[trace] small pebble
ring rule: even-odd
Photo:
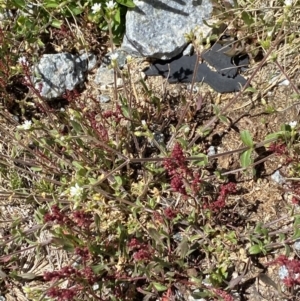
[[[290,84],[289,80],[286,79],[280,82],[279,83],[278,85],[281,86],[288,86]]]
[[[272,180],[279,184],[284,184],[286,181],[284,177],[280,174],[279,170],[278,170],[272,174],[271,177]]]
[[[110,96],[106,95],[98,95],[97,98],[100,103],[106,103],[110,102],[111,99]]]
[[[282,280],[289,276],[289,274],[288,270],[285,265],[284,265],[280,267],[278,273],[280,279]]]
[[[197,93],[199,90],[199,88],[195,85],[193,85],[193,90],[192,91],[193,93]],[[187,90],[190,91],[191,91],[192,86],[190,83],[187,87]]]
[[[212,156],[216,154],[216,150],[214,146],[210,146],[207,151],[207,155],[210,156]]]
[[[298,240],[294,242],[294,248],[298,251],[300,251],[300,240]]]
[[[182,241],[182,236],[180,232],[175,233],[173,236],[172,236],[174,240],[178,242]]]

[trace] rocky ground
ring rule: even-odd
[[[264,57],[270,57],[263,63],[263,59],[251,59],[249,68],[243,75],[248,80],[252,75],[251,88],[246,91],[220,94],[204,83],[194,83],[192,92],[190,84],[170,84],[162,77],[145,77],[142,72],[148,64],[144,58],[134,58],[126,65],[116,88],[111,70],[107,70],[110,83],[99,83],[95,78],[99,75],[96,67],[90,69],[78,96],[74,102],[58,100],[52,109],[70,114],[76,108],[83,112],[99,112],[95,119],[102,120],[101,113],[115,110],[120,103],[120,96],[132,99],[132,108],[136,108],[151,131],[163,140],[156,139],[154,148],[147,139],[139,141],[144,148],[141,152],[143,159],[163,157],[162,145],[166,145],[167,152],[171,152],[175,140],[184,143],[187,156],[194,156],[193,148],[210,156],[209,163],[203,168],[199,164],[203,181],[217,186],[226,182],[236,183],[237,193],[228,196],[226,208],[217,215],[217,219],[212,220],[210,226],[215,233],[210,238],[210,251],[202,252],[209,255],[193,259],[197,264],[191,264],[187,275],[178,277],[172,284],[172,295],[160,295],[160,300],[200,300],[190,296],[197,288],[191,281],[192,277],[220,265],[224,262],[230,262],[230,268],[223,287],[229,286],[234,300],[279,300],[299,300],[298,291],[285,288],[279,278],[279,266],[267,264],[282,254],[297,259],[298,254],[293,245],[298,236],[299,205],[292,202],[293,197],[299,200],[298,180],[299,176],[298,124],[294,137],[288,136],[279,143],[285,145],[285,151],[275,153],[262,143],[268,135],[279,132],[282,126],[299,121],[299,55],[295,45],[299,45],[299,36],[295,37],[292,44],[285,43],[291,32],[277,32],[284,38],[274,46],[273,52],[262,50]],[[17,173],[24,174],[23,160],[26,156],[22,149],[32,144],[32,137],[23,135],[18,148],[15,144],[16,128],[29,119],[43,119],[42,124],[51,126],[51,120],[38,109],[20,105],[25,97],[30,97],[30,102],[38,103],[35,93],[19,89],[17,77],[11,89],[14,103],[2,103],[1,134],[4,138],[1,148],[3,161],[1,180],[1,236],[4,242],[1,247],[1,294],[4,300],[42,300],[48,284],[43,280],[43,273],[75,262],[74,256],[61,248],[59,244],[51,244],[50,230],[46,227],[35,236],[36,230],[44,226],[37,213],[39,208],[46,208],[53,198],[46,188],[32,189],[33,179],[39,179],[37,174],[27,173],[28,182],[25,187],[18,186],[19,177],[7,176],[7,167],[12,166],[10,161],[13,153],[19,161],[14,161]],[[169,205],[186,214],[186,220],[194,210],[191,201],[175,193],[167,186],[159,186],[161,175],[155,174],[152,188],[141,193],[134,190],[135,186],[124,188],[132,193],[133,197],[123,197],[127,202],[137,196],[147,204],[145,195],[157,195],[157,201],[161,209]],[[253,166],[243,169],[238,150],[245,146],[240,135],[245,130],[249,130],[254,144],[262,144],[252,152]],[[109,223],[119,220],[127,220],[128,216],[117,206],[108,202],[107,195],[103,207],[94,209],[101,211],[101,218]],[[111,50],[107,34],[98,39],[95,55],[97,68]],[[134,184],[140,183],[136,174],[146,173],[141,164],[127,171]],[[248,249],[256,243],[253,237],[259,237],[262,244],[268,247],[257,254],[250,254]],[[136,150],[132,146],[120,151],[132,158],[137,158]],[[184,233],[196,235],[182,220],[177,226]],[[142,300],[141,295],[131,297],[129,288],[123,300]],[[233,244],[226,235],[231,231],[235,233],[237,241]],[[143,229],[147,227],[148,217],[143,216],[139,219]],[[260,232],[257,225],[263,225],[268,231],[267,237]],[[128,127],[128,123],[124,121],[118,129],[120,133]],[[95,31],[91,29],[86,39],[93,40]],[[209,135],[200,134],[203,128],[211,129]],[[141,131],[143,122],[132,131]],[[20,270],[19,274],[7,276],[10,272]],[[276,171],[280,172],[281,178],[273,177]],[[77,174],[76,170],[69,166],[71,174]],[[109,194],[114,193],[112,184],[108,190]],[[196,231],[204,231],[201,224]],[[53,40],[49,41],[48,47],[53,46]],[[272,57],[272,53],[277,53],[277,58]],[[121,139],[122,135],[111,134]],[[29,239],[22,241],[24,235]],[[12,236],[17,242],[12,243]],[[53,177],[54,184],[57,177]]]

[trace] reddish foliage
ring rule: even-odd
[[[75,249],[75,254],[80,256],[84,262],[85,262],[91,258],[91,255],[87,247],[83,248],[77,247]]]
[[[77,210],[79,211],[74,211],[72,214],[73,218],[77,225],[77,226],[87,228],[85,229],[89,228],[92,222],[92,215],[81,210]]]
[[[71,90],[66,90],[66,92],[61,96],[69,102],[74,102],[80,95],[80,93],[75,89]]]
[[[176,192],[178,192],[184,195],[188,195],[187,194],[184,184],[184,180],[187,176],[192,174],[187,165],[186,158],[183,152],[183,150],[180,144],[176,143],[171,154],[171,157],[165,160],[164,162],[164,166],[168,174],[171,178],[171,188]]]
[[[150,246],[147,245],[147,244],[139,242],[136,238],[132,238],[130,242],[128,244],[129,249],[135,251],[133,254],[133,256],[134,260],[139,261],[147,261],[151,259],[152,255],[150,250]]]
[[[236,184],[231,182],[229,182],[229,183],[221,185],[219,195],[215,201],[211,203],[210,204],[206,198],[205,201],[205,205],[204,207],[209,209],[215,212],[217,212],[221,209],[225,207],[228,194],[236,193]]]
[[[49,212],[45,214],[44,218],[44,222],[55,222],[60,225],[62,225],[69,224],[70,222],[69,218],[63,213],[62,213],[57,205],[53,205],[51,208],[51,213]]]
[[[51,298],[56,298],[57,301],[63,301],[72,300],[76,297],[77,291],[77,289],[75,288],[71,288],[63,289],[56,287],[52,287],[47,291],[47,295]]]
[[[287,153],[287,148],[285,144],[272,143],[271,145],[270,143],[269,150],[273,152],[277,155],[282,155]]]
[[[177,211],[169,207],[165,209],[164,210],[164,215],[165,215],[167,219],[172,220],[177,216]]]
[[[287,276],[283,279],[283,283],[288,287],[293,287],[296,285],[300,285],[300,261],[296,259],[289,259],[284,255],[280,255],[278,258],[273,261],[269,263],[269,265],[276,264],[281,266],[285,266],[288,271],[288,276]]]

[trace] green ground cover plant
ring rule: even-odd
[[[273,7],[263,6],[260,1],[235,1],[235,6],[230,9],[221,1],[214,1],[215,16],[221,22],[229,23],[252,58],[258,60],[249,74],[248,84],[223,105],[209,99],[210,95],[216,99],[216,94],[193,93],[191,88],[174,97],[164,88],[158,90],[142,78],[135,80],[135,58],[128,57],[125,68],[120,70],[116,56],[111,57],[111,66],[123,80],[123,89],[117,88],[116,77],[113,90],[114,100],[110,106],[100,106],[91,89],[67,91],[58,101],[45,101],[31,81],[31,63],[36,62],[47,47],[52,33],[56,33],[56,42],[61,42],[67,36],[79,30],[84,34],[76,39],[75,47],[88,49],[94,34],[101,36],[111,50],[115,49],[122,39],[126,7],[133,7],[133,1],[37,1],[29,5],[26,1],[15,0],[1,3],[2,14],[12,13],[11,18],[5,18],[0,29],[0,85],[1,115],[0,132],[2,140],[0,157],[1,183],[1,207],[0,282],[1,294],[17,298],[12,292],[18,289],[27,300],[190,300],[200,299],[233,301],[256,278],[262,279],[276,291],[279,300],[297,300],[300,268],[295,245],[300,236],[299,192],[299,124],[288,116],[281,124],[273,125],[258,137],[253,129],[237,128],[238,121],[246,115],[243,110],[232,116],[234,104],[244,97],[250,97],[252,104],[260,108],[259,123],[254,114],[249,117],[257,125],[270,123],[279,113],[280,108],[265,103],[264,97],[271,90],[248,85],[267,63],[279,67],[279,71],[291,84],[290,98],[294,101],[290,107],[295,108],[299,95],[298,88],[289,72],[281,66],[281,54],[294,55],[299,45],[299,37],[295,29],[300,6],[298,1],[277,1]],[[273,173],[278,169],[278,161],[285,170],[284,184],[278,188],[282,193],[290,196],[280,208],[280,214],[263,219],[250,219],[251,212],[255,212],[255,203],[245,214],[248,193],[247,182],[254,181],[254,187],[270,175],[260,169],[261,165],[273,162]],[[211,154],[208,149],[222,130],[225,134],[233,130],[238,132],[235,147]],[[284,276],[278,284],[266,272],[269,267],[286,267]],[[262,272],[246,282],[251,267],[261,260]],[[220,165],[221,160],[233,155],[235,165],[225,170]],[[190,33],[189,37],[197,48],[204,41]],[[272,195],[262,201],[272,203]]]

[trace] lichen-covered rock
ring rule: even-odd
[[[199,26],[205,37],[211,29],[208,26],[204,25],[203,20],[210,20],[212,11],[212,5],[210,0],[190,0],[180,1],[158,0],[147,1],[141,0],[134,0],[135,8],[128,10],[126,17],[126,33],[123,41],[122,48],[130,54],[134,55],[164,59],[170,59],[181,53],[186,46],[187,42],[184,35],[191,32],[197,26]]]
[[[56,54],[46,54],[42,56],[38,64],[34,68],[33,77],[33,81],[37,90],[40,91],[41,96],[48,100],[55,98],[61,97],[67,90],[71,91],[78,85],[84,82],[86,77],[86,72],[95,66],[96,59],[93,54],[83,54],[80,56],[75,56],[69,53],[60,53]]]

